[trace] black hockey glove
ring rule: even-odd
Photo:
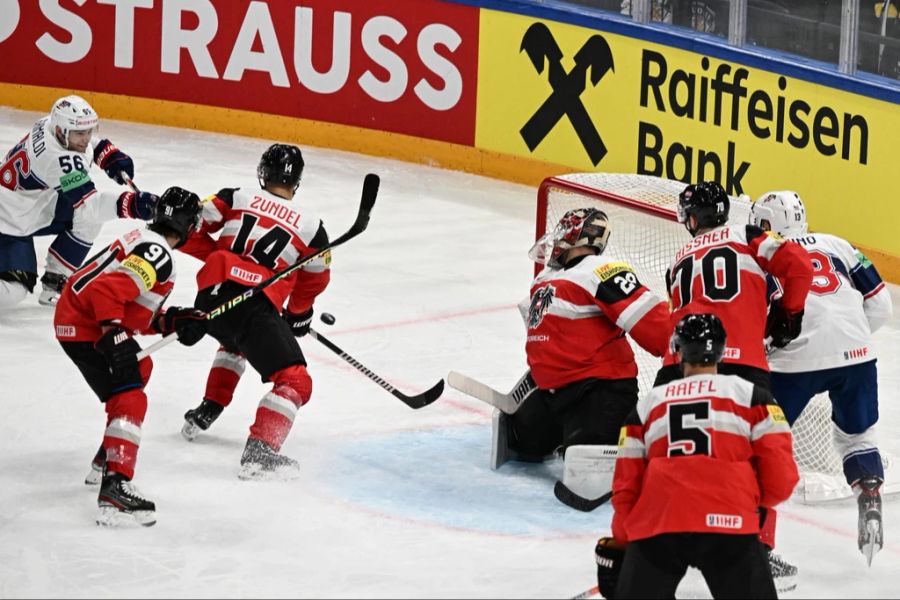
[[[94,161],[100,168],[104,170],[109,177],[121,185],[127,184],[122,177],[120,172],[124,172],[129,178],[134,179],[134,164],[132,159],[126,154],[119,149],[107,139],[102,139],[97,145],[94,150]]]
[[[156,316],[152,324],[154,330],[164,335],[176,333],[180,343],[186,346],[192,346],[199,342],[207,333],[207,313],[193,307],[181,307],[173,306]]]
[[[794,313],[790,313],[785,310],[780,300],[776,300],[771,306],[769,312],[766,325],[766,336],[772,338],[771,345],[777,348],[783,348],[800,335],[802,326],[803,310]]]
[[[139,387],[144,384],[140,374],[137,356],[141,349],[137,341],[132,338],[129,332],[120,327],[113,327],[104,334],[95,344],[95,349],[104,356],[109,366],[109,370],[113,380],[114,387]]]
[[[313,307],[299,314],[292,313],[287,310],[284,311],[283,316],[291,328],[294,335],[299,338],[304,336],[309,333],[313,315]]]
[[[625,546],[610,537],[603,537],[598,540],[595,550],[595,555],[597,566],[598,587],[601,595],[608,600],[614,600],[615,592],[623,562],[625,553]]]

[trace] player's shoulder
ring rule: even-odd
[[[168,242],[163,236],[148,229],[136,229],[127,233],[121,238],[126,252],[126,256],[122,263],[124,268],[130,269],[140,276],[149,291],[156,283],[163,283],[174,279],[175,271],[174,262]]]
[[[589,255],[580,263],[578,267],[593,274],[593,276],[602,281],[606,281],[618,274],[625,272],[634,272],[634,268],[631,263],[614,256],[601,255]]]

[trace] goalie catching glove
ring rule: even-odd
[[[205,335],[207,331],[207,313],[192,307],[181,307],[173,306],[156,316],[152,324],[153,329],[157,332],[166,335],[176,333],[180,343],[186,346],[191,346],[199,342]]]
[[[625,554],[625,546],[610,537],[603,537],[598,540],[595,550],[595,555],[597,566],[598,588],[602,596],[608,600],[613,600]]]
[[[777,300],[771,305],[766,325],[766,336],[772,339],[771,346],[778,348],[783,348],[800,335],[802,326],[803,310],[791,313],[784,308],[780,300]]]

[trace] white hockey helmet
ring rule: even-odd
[[[584,208],[567,211],[563,216],[554,229],[544,234],[532,247],[529,252],[529,257],[534,261],[556,269],[565,266],[559,261],[569,249],[585,246],[594,248],[598,250],[598,254],[603,252],[607,245],[611,231],[607,215],[602,211],[592,208]]]
[[[59,99],[55,102],[50,114],[50,126],[53,133],[61,136],[60,142],[67,148],[69,144],[69,131],[76,131],[93,130],[99,126],[99,118],[94,110],[86,100],[76,95],[70,95]],[[59,127],[59,134],[56,133]]]
[[[750,218],[750,223],[762,228],[764,220],[768,222],[769,229],[784,237],[792,237],[804,235],[808,232],[805,207],[799,195],[793,191],[773,191],[763,195],[751,205]]]

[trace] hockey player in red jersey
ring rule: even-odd
[[[710,312],[716,315],[729,333],[729,342],[719,372],[738,375],[767,388],[771,388],[764,340],[769,337],[774,347],[784,347],[800,334],[805,301],[812,284],[813,269],[809,256],[799,244],[785,240],[754,225],[731,226],[727,224],[730,204],[724,189],[713,181],[687,186],[679,196],[678,218],[695,238],[678,252],[666,276],[675,321],[690,313]],[[777,278],[785,291],[782,301],[771,310],[767,322],[767,273]],[[680,376],[680,368],[673,354],[668,352],[655,383],[659,385]]]
[[[775,348],[769,357],[772,374],[772,389],[789,422],[793,424],[816,394],[828,392],[831,401],[835,445],[841,455],[846,482],[858,497],[858,546],[871,564],[872,557],[883,546],[881,487],[884,480],[884,469],[874,430],[879,415],[876,358],[871,336],[881,326],[890,320],[893,311],[890,293],[874,265],[847,241],[834,235],[808,232],[805,207],[799,195],[792,191],[775,191],[764,194],[752,205],[750,223],[798,242],[809,252],[815,268],[814,283],[806,303],[804,328],[800,337],[785,348]],[[772,286],[775,297],[780,291]]]
[[[671,327],[667,304],[643,286],[629,265],[603,254],[610,236],[611,226],[605,213],[591,208],[568,211],[556,227],[533,246],[529,257],[546,266],[532,282],[530,298],[520,306],[527,326],[526,354],[537,391],[529,396],[512,416],[495,412],[493,466],[497,467],[507,459],[536,460],[560,447],[565,451],[565,486],[583,498],[595,500],[610,490],[617,435],[623,420],[638,400],[637,365],[626,335],[630,334],[643,348],[660,357],[667,345]],[[595,469],[598,461],[608,468]]]
[[[189,441],[208,428],[230,402],[247,361],[273,388],[261,398],[241,461],[240,477],[289,476],[298,469],[298,462],[279,453],[299,408],[309,401],[313,386],[297,339],[309,331],[315,297],[324,290],[330,279],[330,253],[325,253],[293,274],[265,288],[263,292],[210,320],[209,333],[221,343],[208,378],[204,399],[198,407],[187,411],[182,433]],[[197,306],[210,311],[329,243],[323,222],[311,212],[291,202],[300,183],[304,164],[299,147],[275,143],[263,153],[258,166],[259,190],[223,189],[204,203],[202,228],[182,250],[205,261],[197,276],[198,286]],[[221,232],[216,240],[209,234]]]
[[[685,377],[654,388],[629,415],[620,436],[614,479],[612,538],[601,538],[596,549],[600,590],[606,598],[671,598],[689,566],[700,569],[714,598],[777,598],[776,591],[767,558],[767,548],[759,541],[760,514],[789,498],[799,476],[792,452],[792,438],[786,419],[767,389],[736,376],[717,374],[717,366],[726,348],[726,333],[719,318],[711,314],[689,314],[679,321],[672,339],[673,352],[683,366]]]
[[[132,519],[145,526],[155,524],[155,504],[143,496],[132,484],[147,403],[144,390],[153,368],[149,356],[138,362],[137,354],[141,349],[133,337],[136,333],[176,333],[183,344],[192,345],[205,335],[205,313],[191,308],[171,307],[164,311],[160,309],[175,283],[175,265],[169,250],[184,243],[199,221],[200,203],[197,195],[177,187],[167,189],[157,204],[147,229],[131,231],[91,258],[68,279],[56,308],[54,321],[56,336],[66,354],[71,358],[91,388],[105,406],[107,417],[103,441],[85,483],[100,483],[98,524],[111,525]]]
[[[739,376],[771,391],[770,373],[766,357],[765,340],[769,337],[772,347],[784,347],[800,334],[805,302],[812,284],[813,269],[808,253],[796,242],[785,240],[754,225],[731,226],[727,224],[731,204],[723,188],[716,182],[704,182],[687,186],[679,196],[677,216],[694,238],[677,253],[666,276],[674,321],[693,313],[713,313],[720,319],[730,335],[719,372]],[[796,568],[773,553],[772,562],[779,590],[786,591],[795,587]],[[668,352],[654,384],[666,383],[681,376],[681,368],[673,354]],[[767,275],[775,276],[785,291],[780,302],[768,309]],[[773,511],[763,529],[762,540],[774,549],[775,515]]]

